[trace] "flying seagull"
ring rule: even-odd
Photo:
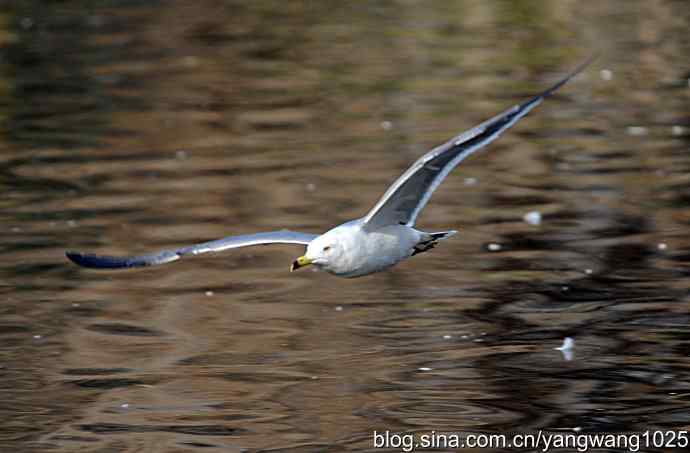
[[[346,222],[320,235],[289,231],[285,230],[234,236],[172,250],[166,250],[144,255],[122,257],[90,254],[70,251],[66,252],[67,257],[78,265],[89,268],[106,269],[128,268],[152,266],[172,262],[186,256],[263,244],[297,244],[306,246],[306,253],[292,262],[291,271],[310,265],[340,277],[350,278],[363,276],[384,270],[410,257],[431,249],[439,243],[457,232],[452,230],[432,233],[421,231],[413,228],[418,216],[436,189],[446,177],[460,162],[492,141],[587,66],[594,58],[590,58],[561,80],[540,94],[507,110],[426,153],[415,162],[390,186],[373,208],[362,218]]]

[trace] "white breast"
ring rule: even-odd
[[[412,228],[402,225],[390,225],[368,232],[362,229],[360,224],[352,222],[338,227],[331,232],[338,233],[338,238],[343,248],[343,254],[326,270],[341,277],[356,277],[380,271],[392,266],[412,255],[414,246],[419,242],[421,234]]]

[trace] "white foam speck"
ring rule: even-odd
[[[563,355],[563,356],[566,361],[570,361],[573,359],[575,342],[571,337],[566,337],[563,342],[561,346],[553,349],[560,351]]]
[[[658,249],[661,250],[666,250],[668,246],[667,245],[666,243],[659,243],[657,246]]]
[[[393,126],[392,122],[388,121],[383,121],[380,123],[380,127],[384,130],[386,131],[390,130]]]
[[[593,270],[588,268],[584,270],[585,274],[590,275],[593,273]]]
[[[626,130],[629,135],[636,136],[643,136],[648,134],[648,130],[646,127],[642,126],[628,126]]]
[[[477,183],[477,179],[473,177],[468,177],[464,179],[464,184],[467,186],[471,186],[476,184]]]
[[[33,339],[42,339],[42,335],[38,334],[34,335],[33,334]]]
[[[417,369],[420,371],[424,371],[422,372],[428,371],[432,371],[432,368],[426,367],[421,367]]]
[[[523,220],[527,223],[531,225],[538,225],[540,224],[542,220],[542,216],[540,212],[536,211],[532,211],[527,213],[523,216]]]
[[[129,408],[129,404],[128,403],[124,403],[120,405],[120,407],[125,409],[128,408]]]
[[[335,309],[337,311],[343,311],[343,307],[341,306],[336,306]]]
[[[502,246],[500,244],[494,243],[489,243],[487,247],[489,251],[497,251],[501,250]]]
[[[678,125],[674,125],[673,127],[672,125],[671,131],[672,135],[676,136],[680,136],[684,134],[686,130],[686,128],[682,126]]]
[[[602,80],[608,81],[612,80],[613,76],[613,72],[611,70],[607,69],[602,69],[600,72],[600,76]]]
[[[553,349],[561,351],[571,350],[573,349],[575,344],[574,339],[570,337],[566,337],[563,342],[563,344],[559,347]]]
[[[446,340],[450,339],[453,337],[450,335],[443,335],[443,337],[442,338]]]
[[[205,294],[208,297],[210,297],[214,295],[214,292],[209,290],[210,291],[206,291]]]

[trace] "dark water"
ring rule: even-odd
[[[2,259],[0,265],[0,451],[296,451],[374,451],[372,432],[475,431],[501,433],[538,429],[604,431],[690,428],[690,12],[685,1],[496,2],[208,2],[18,2],[0,12],[0,219]],[[286,272],[301,247],[265,247],[188,260],[156,269],[118,273],[85,271],[65,262],[65,248],[115,253],[143,252],[239,233],[285,228],[317,232],[366,212],[394,178],[425,150],[547,86],[596,49],[602,54],[595,64],[488,149],[459,167],[437,192],[418,222],[423,229],[459,228],[462,234],[386,273],[348,281],[313,272]],[[567,362],[556,348],[567,336],[575,339],[574,358]],[[541,225],[528,225],[521,217],[532,210],[543,214]]]

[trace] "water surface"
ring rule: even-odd
[[[468,0],[429,4],[425,2],[203,2],[23,2],[0,13],[0,226],[2,233],[0,328],[0,447],[17,451],[329,451],[374,451],[372,432],[478,431],[500,433],[540,429],[603,431],[689,428],[690,280],[690,114],[688,9],[683,1],[517,2]],[[247,232],[287,228],[317,233],[368,211],[389,184],[422,152],[553,83],[594,50],[602,52],[598,61],[491,146],[459,167],[436,193],[418,222],[426,230],[458,228],[460,235],[386,273],[349,281],[307,271],[290,274],[287,268],[302,248],[287,246],[253,248],[132,272],[95,272],[77,268],[64,260],[64,249],[84,249],[102,253],[143,252]],[[567,362],[556,348],[567,337],[575,338],[574,358]],[[541,225],[528,225],[522,217],[533,210],[542,213]]]

